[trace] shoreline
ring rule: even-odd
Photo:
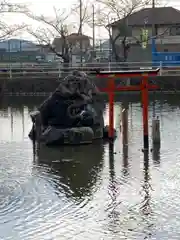
[[[0,92],[1,96],[10,95],[33,96],[37,95],[46,96],[55,91],[55,90],[60,84],[61,80],[56,77],[50,76],[46,76],[46,78],[37,78],[26,77],[19,79],[0,79]],[[156,77],[149,77],[149,84],[156,84],[160,88],[156,91],[157,95],[160,91],[160,93],[175,94],[173,93],[180,94],[180,76],[170,76],[166,77],[162,76],[158,76]],[[108,78],[100,78],[94,77],[90,80],[99,88],[104,88],[108,83]],[[137,86],[141,84],[142,78],[131,78],[129,84],[129,85],[133,86]],[[125,78],[116,78],[115,81],[115,86],[125,86],[127,79]],[[130,91],[123,91],[114,94],[117,95],[137,95],[139,91],[138,92]],[[149,94],[154,91],[149,89]],[[107,95],[105,92],[101,94]]]
[[[7,96],[18,96],[16,97],[21,96],[25,96],[23,97],[27,96],[27,97],[31,96],[42,97],[48,96],[53,92],[5,92],[4,95]],[[148,92],[149,94],[150,95],[155,94],[162,95],[160,94],[167,95],[180,94],[180,90],[175,91],[177,90],[172,91],[174,90],[164,91],[166,90],[162,91],[152,91],[152,90]],[[138,95],[142,93],[139,91],[121,91],[123,92],[118,92],[117,94],[117,92],[114,94],[118,96],[123,95]],[[106,95],[107,97],[108,95],[108,93],[101,93],[102,96]]]

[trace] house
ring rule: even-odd
[[[82,40],[82,50],[85,51],[90,48],[91,44],[90,43],[91,38],[88,36],[82,34],[82,35],[78,33],[73,33],[71,34],[67,36],[66,35],[66,40],[67,40],[72,52],[75,52],[79,50],[80,48],[80,44]],[[53,42],[53,44],[58,52],[61,52],[62,50],[63,45],[64,41],[62,37],[56,37]]]
[[[76,63],[80,63],[81,55],[81,48],[80,50],[81,40],[82,42],[82,51],[83,59],[84,59],[88,58],[89,54],[89,50],[91,47],[91,38],[88,36],[82,34],[82,35],[78,33],[73,33],[67,36],[66,35],[66,39],[69,45],[72,58],[71,56],[71,58],[72,62],[76,64]],[[52,44],[55,48],[57,52],[61,53],[63,48],[64,41],[62,37],[56,37],[53,42]]]
[[[36,45],[39,50],[40,53],[45,55],[45,60],[49,62],[54,62],[58,61],[60,62],[63,60],[55,54],[50,48],[49,45],[45,44],[46,45],[42,44],[38,44]]]
[[[156,43],[157,51],[180,52],[180,11],[172,7],[160,7],[156,8],[145,8],[131,14],[131,15],[124,19],[111,23],[110,26],[112,29],[112,37],[115,39],[117,35],[120,35],[115,43],[120,46],[122,38],[127,35],[127,39],[131,44],[131,50],[129,54],[129,61],[134,61],[134,60],[138,61],[151,60],[151,41],[149,40],[147,46],[144,50],[141,48],[137,40],[141,40],[142,32],[144,28],[148,35],[149,39],[152,36],[152,25],[156,26],[155,27],[155,35],[157,35]]]

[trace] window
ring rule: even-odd
[[[159,25],[155,24],[155,35],[158,35],[158,26]]]
[[[170,30],[170,35],[173,36],[180,35],[180,26],[174,26],[176,27],[172,27]]]
[[[180,35],[180,27],[176,27],[176,35]]]

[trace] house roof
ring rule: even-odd
[[[73,33],[71,34],[66,36],[66,39],[72,41],[77,41],[81,39],[84,40],[90,40],[91,38],[89,36],[85,35],[82,34],[82,35],[78,33]],[[62,37],[57,37],[53,40],[56,41],[58,41],[62,39]]]
[[[75,39],[75,40],[83,38],[81,39],[85,40],[89,40],[91,38],[89,36],[85,35],[82,34],[82,35],[78,33],[73,33],[67,36],[68,39]]]
[[[146,25],[150,25],[154,24],[165,25],[169,24],[171,25],[180,24],[180,11],[172,7],[159,7],[155,8],[145,8],[133,13],[128,17],[127,16],[128,25],[131,26],[140,26],[144,25],[145,20],[146,21]],[[116,26],[122,22],[120,21],[123,21],[123,19],[120,20],[119,20],[110,24],[110,26]]]

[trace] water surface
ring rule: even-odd
[[[117,102],[115,109],[116,113],[115,124],[118,131],[118,137],[112,150],[108,144],[97,142],[92,145],[76,147],[60,147],[55,149],[43,148],[34,157],[32,144],[27,136],[31,126],[31,122],[29,118],[29,113],[38,103],[33,103],[32,99],[28,102],[13,99],[1,104],[0,119],[0,239],[7,240],[13,239],[24,240],[36,239],[38,240],[95,239],[99,240],[104,239],[134,239],[138,240],[145,239],[161,240],[170,239],[180,239],[180,210],[179,206],[180,166],[180,150],[179,146],[180,138],[180,111],[179,96],[172,98],[164,97],[156,102],[156,115],[160,116],[161,126],[161,147],[160,152],[150,152],[148,157],[141,150],[143,144],[142,139],[142,122],[141,105],[137,100],[129,104],[129,140],[128,147],[122,147],[122,136],[120,130],[120,116],[121,102]],[[108,106],[104,114],[107,123]],[[152,116],[152,106],[150,106],[150,119]]]

